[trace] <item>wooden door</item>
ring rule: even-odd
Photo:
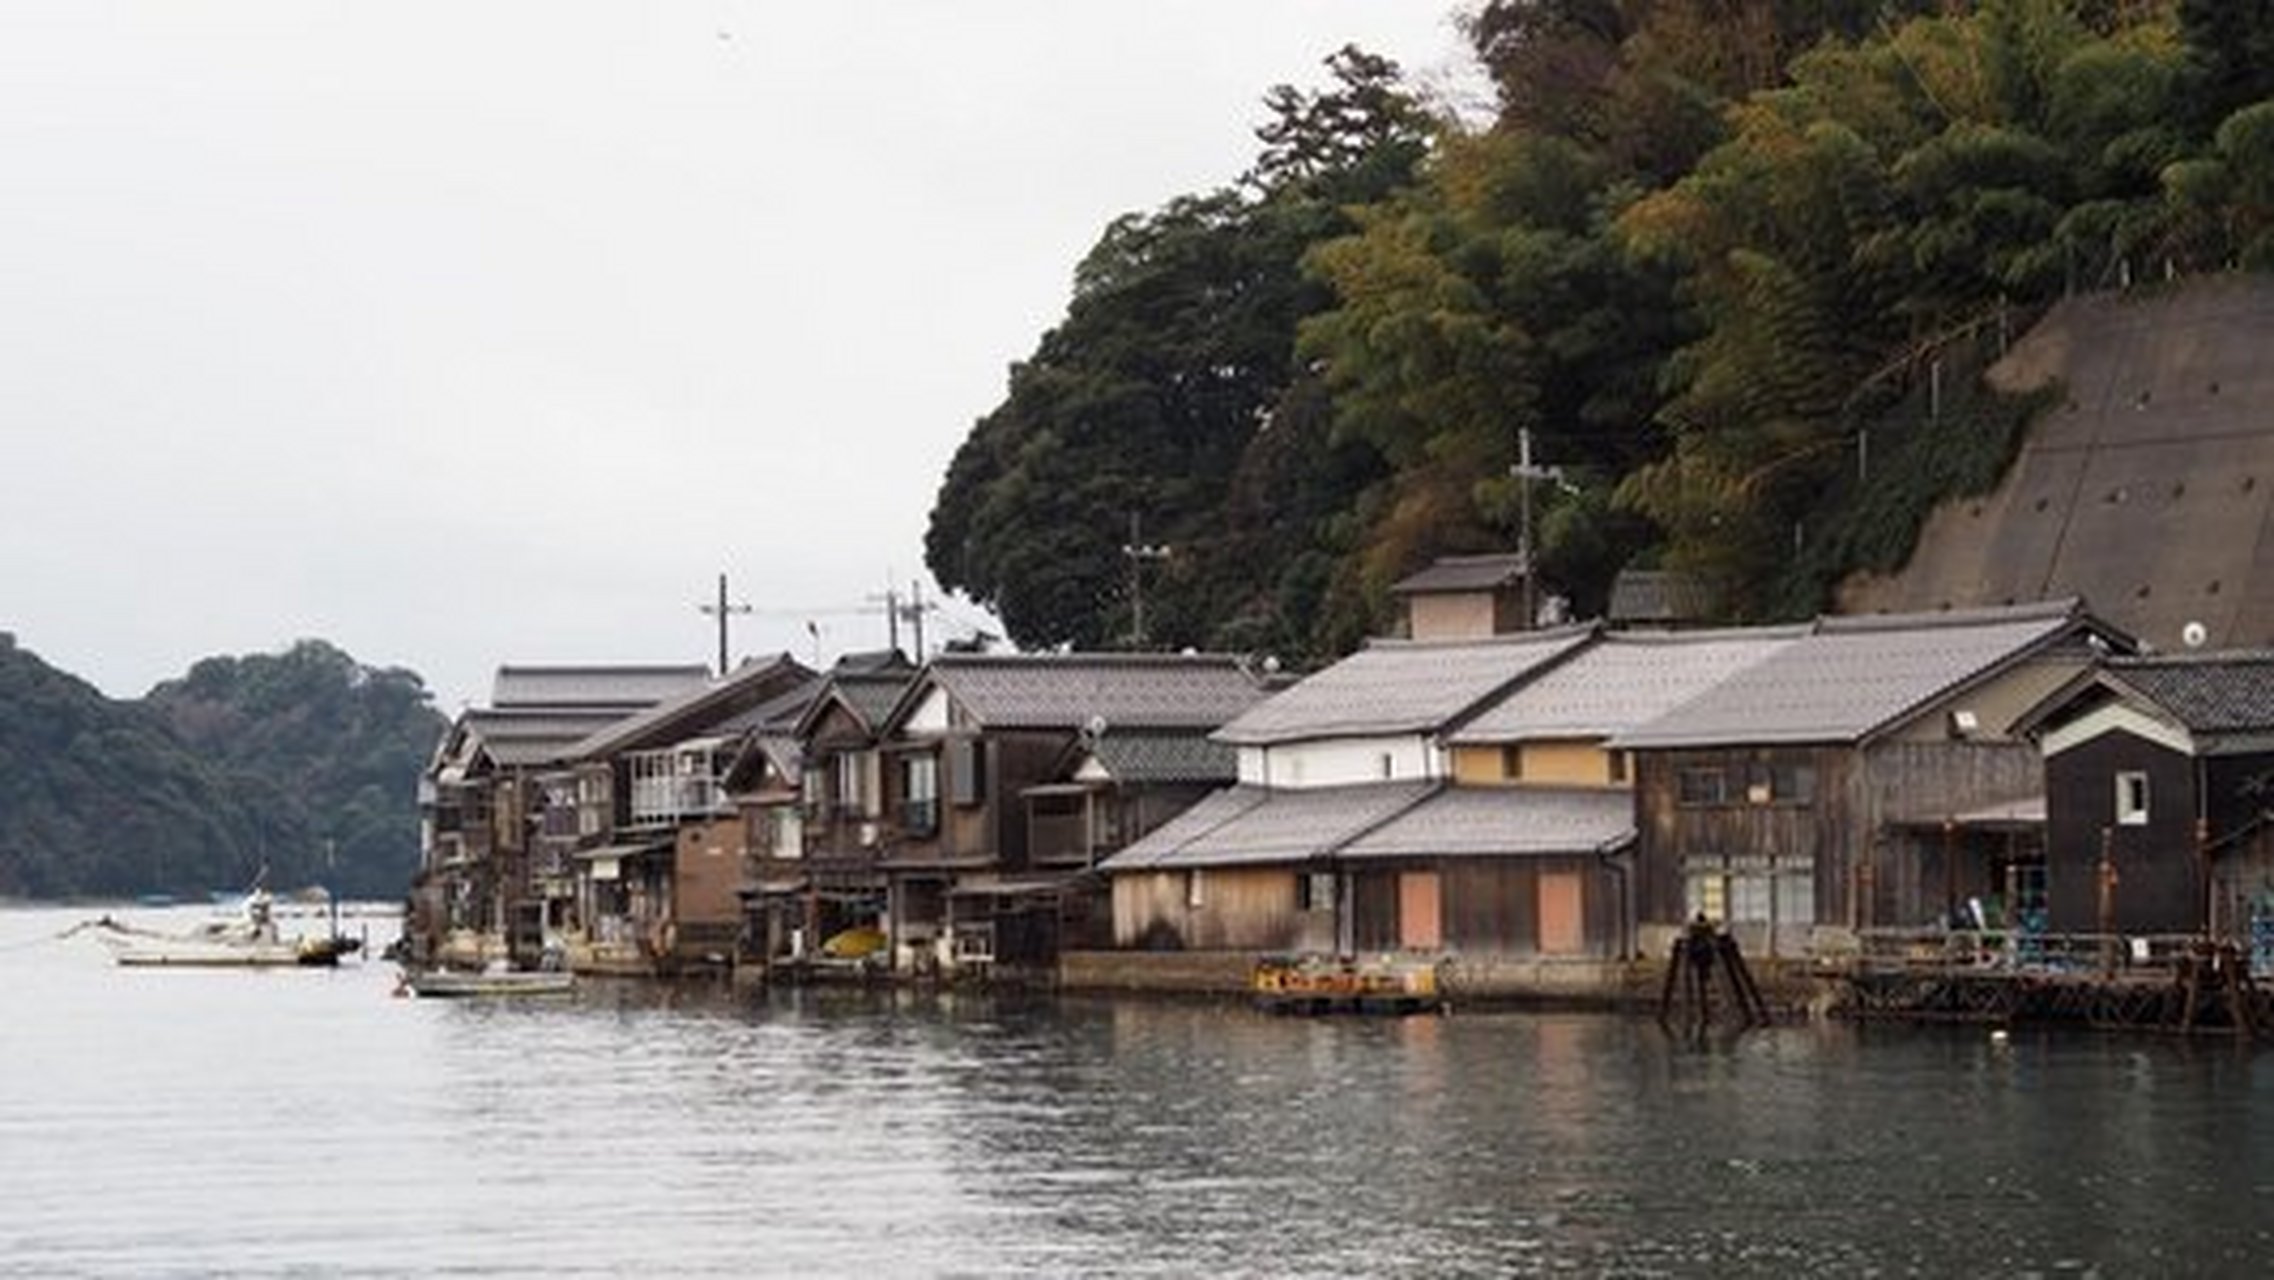
[[[1580,954],[1585,948],[1583,878],[1576,872],[1544,872],[1538,876],[1538,945],[1540,953],[1552,955]]]
[[[1441,896],[1439,875],[1436,871],[1402,872],[1398,877],[1399,946],[1409,950],[1436,950],[1442,947]]]

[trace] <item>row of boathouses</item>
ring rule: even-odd
[[[778,654],[715,676],[700,667],[501,667],[490,704],[457,717],[422,784],[426,850],[411,900],[413,944],[435,962],[557,961],[584,972],[656,974],[712,968],[771,977],[849,974],[1173,988],[1238,988],[1264,955],[1393,956],[1433,963],[1457,991],[1511,995],[1612,996],[1648,988],[1685,924],[1703,914],[1760,962],[1803,972],[1839,966],[1884,931],[1957,928],[2013,936],[2273,938],[2274,654],[2149,655],[2073,601],[1724,630],[1575,626],[1509,631],[1522,565],[1500,556],[1445,563],[1402,584],[1410,629],[1299,680],[1231,655],[944,653],[919,666],[893,651],[849,656],[820,671]]]

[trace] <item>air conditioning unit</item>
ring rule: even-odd
[[[864,847],[873,847],[878,843],[879,828],[877,823],[872,821],[859,823],[857,830],[858,843]]]

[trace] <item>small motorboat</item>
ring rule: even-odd
[[[478,971],[442,969],[417,971],[405,970],[397,991],[432,998],[562,995],[573,992],[575,982],[573,974],[563,971],[492,968]]]
[[[360,949],[360,940],[337,935],[286,938],[278,930],[270,894],[257,888],[242,899],[234,916],[210,921],[191,931],[176,933],[140,928],[105,916],[90,923],[119,965],[134,967],[289,967],[336,966],[343,957]]]

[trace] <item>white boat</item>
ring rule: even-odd
[[[291,967],[336,965],[342,956],[359,948],[358,940],[336,936],[285,938],[278,930],[269,893],[257,889],[243,899],[235,916],[209,921],[189,932],[171,933],[132,926],[107,916],[91,923],[118,965],[138,967]]]
[[[438,969],[421,971],[404,971],[400,989],[428,998],[454,998],[569,994],[574,988],[574,977],[571,973],[556,971],[523,971],[499,969],[476,971]]]

